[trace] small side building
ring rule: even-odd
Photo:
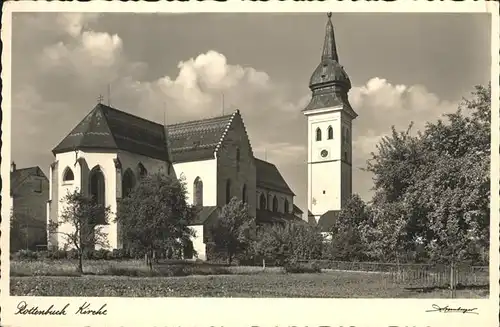
[[[46,206],[49,198],[49,181],[39,166],[17,169],[16,164],[12,161],[10,176],[10,206],[12,217],[10,251],[13,252],[23,249],[35,250],[45,248],[47,244]]]

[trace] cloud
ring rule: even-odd
[[[63,31],[73,37],[79,37],[81,34],[83,28],[91,22],[95,22],[98,18],[100,14],[90,13],[62,13],[57,15],[56,22],[56,26],[61,27]]]
[[[440,100],[438,96],[430,92],[423,85],[410,85],[392,84],[384,78],[374,77],[368,81],[365,85],[353,87],[349,95],[351,104],[359,115],[354,124],[354,146],[360,150],[360,157],[364,157],[371,152],[375,150],[375,146],[382,137],[389,134],[392,126],[399,130],[407,129],[410,123],[414,123],[414,131],[423,129],[427,121],[440,118],[443,114],[455,111],[458,106],[458,102],[453,102]]]
[[[288,143],[289,142],[278,142],[274,143],[270,142],[261,142],[257,144],[259,145],[253,147],[254,154],[255,156],[264,159],[266,156],[271,161],[276,164],[286,164],[291,161],[305,163],[305,159],[307,147],[305,145]]]

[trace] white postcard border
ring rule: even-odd
[[[170,12],[174,13],[193,12],[406,12],[490,12],[492,19],[492,67],[491,71],[492,91],[492,147],[491,176],[492,182],[491,195],[490,298],[481,300],[417,299],[248,299],[214,298],[81,298],[9,296],[9,246],[7,237],[0,238],[2,270],[0,287],[1,291],[1,325],[6,326],[35,326],[41,323],[53,326],[133,326],[138,325],[159,326],[351,326],[498,326],[499,292],[499,198],[499,130],[499,69],[499,3],[487,1],[444,2],[414,1],[375,2],[365,1],[350,2],[340,1],[310,2],[281,1],[259,2],[230,0],[226,2],[192,1],[188,2],[171,1],[141,2],[95,1],[91,3],[69,2],[7,2],[4,6],[1,35],[3,43],[2,62],[2,112],[2,160],[1,173],[3,186],[2,199],[8,199],[10,182],[11,88],[11,32],[12,12],[55,12]],[[14,316],[16,306],[21,300],[33,305],[63,307],[66,303],[70,304],[67,316]],[[70,314],[86,301],[97,307],[105,303],[108,312],[107,316],[78,316]],[[467,314],[426,312],[433,304],[454,307],[478,308],[479,315]],[[1,227],[2,235],[9,235],[9,219],[2,219]],[[9,206],[3,205],[1,217],[9,217]]]

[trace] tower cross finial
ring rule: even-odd
[[[99,104],[102,103],[102,102],[104,98],[102,94],[99,94],[98,99],[97,99]]]

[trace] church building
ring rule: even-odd
[[[328,18],[321,61],[311,76],[309,86],[312,92],[312,97],[309,103],[303,111],[308,123],[308,152],[307,157],[308,195],[307,199],[308,211],[308,221],[313,224],[318,224],[322,232],[327,233],[335,222],[340,211],[352,194],[352,121],[358,116],[348,101],[348,93],[351,87],[351,82],[342,65],[340,65],[336,45],[333,26],[331,20],[331,13],[328,13]]]
[[[78,189],[85,194],[92,195],[99,204],[110,207],[112,213],[116,213],[120,199],[126,197],[140,179],[150,173],[161,171],[175,178],[181,178],[187,183],[187,195],[189,203],[200,207],[199,213],[191,225],[197,234],[192,243],[199,259],[206,260],[206,246],[210,241],[209,227],[218,218],[219,210],[234,196],[247,203],[251,215],[257,218],[257,223],[274,223],[296,218],[293,214],[293,199],[294,195],[276,167],[272,164],[255,158],[241,114],[238,110],[229,115],[163,126],[100,103],[52,150],[56,160],[50,167],[50,198],[48,204],[48,219],[56,221],[64,210],[62,200],[67,193]],[[104,227],[111,248],[123,248],[123,243],[119,235],[119,227],[113,221]],[[49,236],[49,246],[59,248],[68,246],[60,233],[54,233]],[[257,199],[265,198],[265,203],[257,206]],[[62,231],[72,226],[61,226]]]

